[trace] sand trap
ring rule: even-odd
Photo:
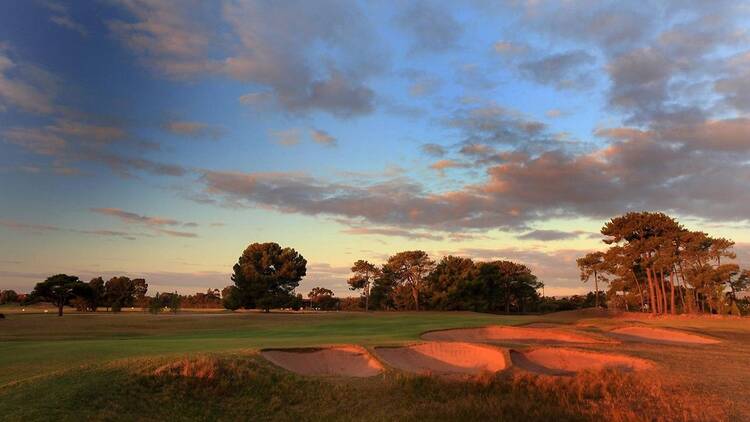
[[[610,332],[630,340],[655,343],[672,344],[714,344],[721,342],[716,339],[679,331],[659,328],[641,327],[626,327],[613,330]]]
[[[540,348],[524,352],[512,351],[510,353],[513,365],[534,373],[550,375],[571,375],[582,370],[599,370],[611,368],[627,371],[632,371],[648,369],[652,366],[648,361],[623,355],[600,353],[571,349],[553,348]]]
[[[366,349],[358,346],[339,346],[323,349],[309,349],[263,350],[261,355],[276,365],[293,372],[304,375],[341,376],[354,377],[369,377],[381,373],[383,369],[382,365],[368,353]]]
[[[422,335],[422,339],[433,341],[490,342],[537,343],[600,343],[604,342],[584,335],[582,335],[549,328],[536,328],[505,326],[488,326],[490,327],[445,330],[428,332]]]
[[[376,349],[376,353],[384,361],[395,368],[410,372],[422,374],[458,374],[473,375],[488,372],[498,372],[509,366],[505,355],[502,350],[490,346],[455,342],[444,343],[436,342],[434,343],[425,343],[403,347],[384,347]]]

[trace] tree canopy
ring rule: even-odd
[[[703,232],[688,230],[673,218],[663,213],[643,212],[633,212],[613,218],[606,223],[601,231],[609,248],[603,252],[590,253],[578,260],[582,280],[586,281],[593,275],[596,283],[603,280],[609,284],[608,296],[613,304],[628,309],[633,307],[656,314],[669,314],[703,312],[723,314],[740,314],[738,292],[747,288],[748,271],[742,271],[736,263],[730,262],[737,257],[732,250],[735,242],[722,238],[714,238]]]
[[[232,300],[236,300],[241,307],[248,308],[260,308],[267,312],[274,306],[283,306],[291,300],[293,291],[306,274],[306,267],[307,261],[298,252],[291,248],[283,248],[276,243],[253,243],[246,248],[233,268],[233,274],[231,278],[237,290],[232,292]]]
[[[34,298],[48,301],[54,303],[58,308],[58,316],[63,316],[63,308],[74,296],[74,291],[83,284],[78,277],[64,274],[59,274],[48,277],[44,282],[37,283],[31,294]]]

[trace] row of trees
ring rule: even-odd
[[[102,277],[97,277],[87,282],[81,281],[78,277],[64,274],[59,274],[48,277],[44,282],[37,283],[33,290],[26,299],[26,303],[31,303],[41,301],[51,302],[58,307],[58,315],[62,317],[64,306],[69,305],[80,311],[87,311],[92,312],[101,306],[111,310],[118,313],[123,307],[130,307],[143,302],[148,286],[145,279],[132,279],[122,276],[112,278],[105,282]]]
[[[361,291],[366,309],[370,309],[370,303],[374,309],[418,310],[422,309],[441,310],[469,310],[481,312],[526,312],[536,310],[540,299],[538,291],[543,285],[527,266],[509,261],[475,262],[468,257],[446,256],[436,263],[423,251],[408,251],[394,254],[380,267],[365,261],[357,261],[352,268],[353,275],[348,281],[352,290]]]
[[[14,290],[0,290],[0,305],[15,303],[19,303],[25,300],[25,295],[19,294]]]
[[[601,283],[608,285],[607,296],[610,306],[621,307],[625,309],[639,309],[656,314],[694,313],[741,314],[740,308],[747,305],[747,300],[740,300],[739,293],[750,286],[750,272],[741,270],[736,263],[730,261],[737,257],[732,249],[735,242],[724,238],[710,236],[702,232],[688,230],[671,217],[663,213],[633,212],[612,219],[603,226],[601,233],[605,236],[604,243],[611,246],[605,251],[593,252],[577,260],[583,282],[593,279],[597,294]]]
[[[524,312],[536,310],[540,300],[538,291],[543,285],[527,266],[508,261],[475,262],[468,258],[448,256],[436,263],[423,251],[405,251],[393,255],[383,264],[379,266],[363,260],[356,261],[352,267],[353,276],[348,280],[351,290],[360,291],[365,310],[376,309],[415,310],[427,309],[442,310],[469,310],[485,312]],[[294,293],[306,271],[306,260],[293,248],[283,248],[275,243],[255,243],[248,246],[233,267],[232,284],[222,291],[223,305],[228,309],[257,308],[267,311],[274,307],[297,307],[302,298]],[[330,290],[319,287],[307,294],[312,306],[324,309],[330,308],[338,301]]]

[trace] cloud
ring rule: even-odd
[[[372,60],[378,57],[371,44],[370,24],[354,2],[332,0],[313,3],[300,1],[283,5],[258,1],[244,1],[225,4],[222,12],[237,38],[240,48],[225,60],[223,70],[233,78],[262,85],[270,89],[276,102],[287,110],[294,112],[306,112],[314,110],[322,110],[341,117],[347,117],[369,113],[373,108],[374,92],[364,84],[364,79],[381,66]],[[317,45],[322,46],[329,51],[335,51],[338,59],[334,60],[334,55],[327,55],[324,60],[311,60],[307,53]],[[326,64],[322,66],[315,66],[316,62]]]
[[[117,218],[127,224],[136,224],[145,226],[157,233],[164,234],[169,236],[187,238],[195,238],[199,236],[195,233],[175,230],[166,227],[197,227],[199,224],[192,222],[184,222],[170,218],[147,216],[122,210],[118,208],[92,208],[90,211],[100,214]]]
[[[52,16],[50,17],[50,21],[64,28],[77,32],[84,37],[88,35],[88,31],[82,24],[75,22],[70,13],[68,6],[62,3],[50,1],[45,1],[41,3],[52,12]]]
[[[493,50],[497,53],[503,55],[507,55],[511,56],[525,54],[529,50],[529,46],[525,44],[513,42],[505,40],[499,40],[493,44]]]
[[[430,233],[387,227],[352,227],[342,231],[342,233],[354,235],[376,235],[401,237],[413,240],[429,240],[440,241],[444,239],[443,236]]]
[[[579,231],[569,232],[557,230],[535,230],[516,236],[517,239],[524,240],[530,240],[551,241],[572,239],[577,237],[583,233]]]
[[[311,134],[312,138],[315,142],[325,146],[334,147],[338,145],[338,140],[326,132],[327,131],[316,129],[312,129]]]
[[[271,136],[272,136],[276,139],[276,143],[283,146],[294,146],[299,144],[301,139],[301,135],[299,129],[295,128],[271,132]]]
[[[221,128],[209,125],[205,123],[191,121],[177,120],[173,120],[164,123],[163,128],[173,134],[187,136],[195,138],[208,138],[213,140],[217,140],[222,136],[223,132]]]
[[[423,144],[420,148],[423,153],[435,157],[440,157],[445,156],[446,152],[444,147],[440,145],[432,143],[426,143],[428,144]]]
[[[21,231],[29,232],[33,234],[40,234],[52,232],[68,232],[109,237],[118,237],[129,240],[135,240],[135,234],[126,232],[104,229],[80,229],[66,228],[53,225],[32,223],[28,223],[14,220],[0,219],[0,226],[10,229]]]
[[[448,126],[459,130],[463,136],[463,145],[472,148],[484,148],[479,145],[496,145],[508,148],[536,151],[548,148],[550,144],[558,144],[548,132],[548,128],[545,123],[531,119],[515,111],[490,102],[456,109],[446,121]]]
[[[59,227],[50,225],[29,223],[20,222],[12,220],[8,220],[2,219],[0,222],[0,226],[12,229],[23,230],[27,230],[35,232],[56,231],[60,231],[63,230]]]
[[[397,22],[403,30],[410,34],[413,40],[412,51],[417,52],[439,52],[456,48],[463,33],[463,27],[442,3],[421,0],[409,4],[398,17]]]
[[[538,83],[543,84],[551,85],[558,89],[579,89],[590,88],[594,81],[592,77],[592,71],[591,67],[595,62],[597,58],[583,50],[573,50],[565,52],[553,54],[537,59],[527,61],[520,63],[519,68],[523,75]]]
[[[123,44],[135,53],[145,65],[170,77],[183,78],[220,70],[220,63],[207,58],[212,35],[204,22],[204,17],[213,16],[207,4],[197,0],[169,0],[165,1],[155,0],[116,0],[117,4],[131,15],[134,20],[109,20],[107,25],[112,34]]]
[[[460,162],[455,160],[447,159],[442,159],[430,165],[431,169],[435,170],[442,175],[444,174],[445,170],[455,168],[464,168],[469,166],[469,163]]]
[[[7,48],[0,44],[0,113],[5,108],[10,107],[33,113],[45,115],[55,112],[57,108],[55,101],[57,95],[59,82],[57,77],[35,66],[14,61],[10,56]]]
[[[516,229],[554,217],[584,216],[594,218],[602,218],[631,210],[656,209],[681,215],[726,221],[743,220],[750,211],[750,194],[745,187],[750,174],[750,145],[745,141],[749,122],[739,119],[706,121],[699,125],[665,127],[658,130],[637,130],[625,128],[602,129],[596,135],[607,137],[611,142],[589,152],[568,151],[557,149],[524,152],[528,139],[524,135],[545,139],[542,129],[517,118],[505,123],[507,113],[490,110],[489,116],[499,118],[502,122],[466,127],[480,131],[467,139],[516,144],[516,149],[498,153],[482,144],[466,144],[463,149],[465,154],[473,153],[486,166],[486,179],[446,192],[432,192],[416,181],[400,178],[374,183],[361,183],[325,181],[301,174],[285,173],[239,173],[204,171],[200,181],[206,186],[205,192],[236,205],[269,207],[285,212],[363,219],[370,223],[403,228],[427,228],[450,231],[484,228]],[[439,169],[455,167],[456,163],[446,160],[435,166]],[[481,122],[488,114],[479,114]]]
[[[139,149],[143,147],[143,143],[135,139],[121,126],[97,122],[90,122],[80,119],[67,118],[57,118],[49,125],[32,127],[12,127],[0,132],[5,141],[38,155],[51,157],[54,161],[53,167],[60,171],[68,172],[72,170],[71,163],[89,162],[102,164],[124,177],[132,177],[134,171],[142,171],[157,175],[170,176],[182,176],[188,173],[186,169],[178,165],[164,163],[144,158],[127,157],[118,152],[111,152],[109,149],[115,146]]]

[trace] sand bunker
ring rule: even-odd
[[[600,353],[571,349],[551,348],[541,348],[523,352],[511,351],[510,355],[514,365],[531,372],[549,375],[571,375],[577,372],[587,370],[599,370],[611,368],[627,371],[643,370],[651,367],[651,363],[645,360],[623,355]]]
[[[714,344],[721,342],[716,339],[688,333],[668,329],[644,327],[626,327],[613,330],[610,332],[626,339],[631,340],[645,342],[669,344]]]
[[[265,350],[261,352],[262,356],[280,367],[299,374],[307,375],[362,377],[369,377],[381,373],[383,369],[382,365],[367,352],[364,348],[356,346],[339,346],[323,349],[307,349]]]
[[[534,328],[507,326],[488,326],[490,327],[445,330],[428,332],[422,335],[422,339],[433,341],[490,342],[535,343],[602,343],[602,341],[583,335],[563,331],[549,328]]]
[[[410,372],[422,374],[444,374],[448,375],[455,374],[473,375],[488,372],[497,372],[505,369],[508,365],[504,351],[490,346],[456,342],[436,343],[425,343],[403,347],[384,347],[376,349],[377,355],[384,361],[395,368]]]

